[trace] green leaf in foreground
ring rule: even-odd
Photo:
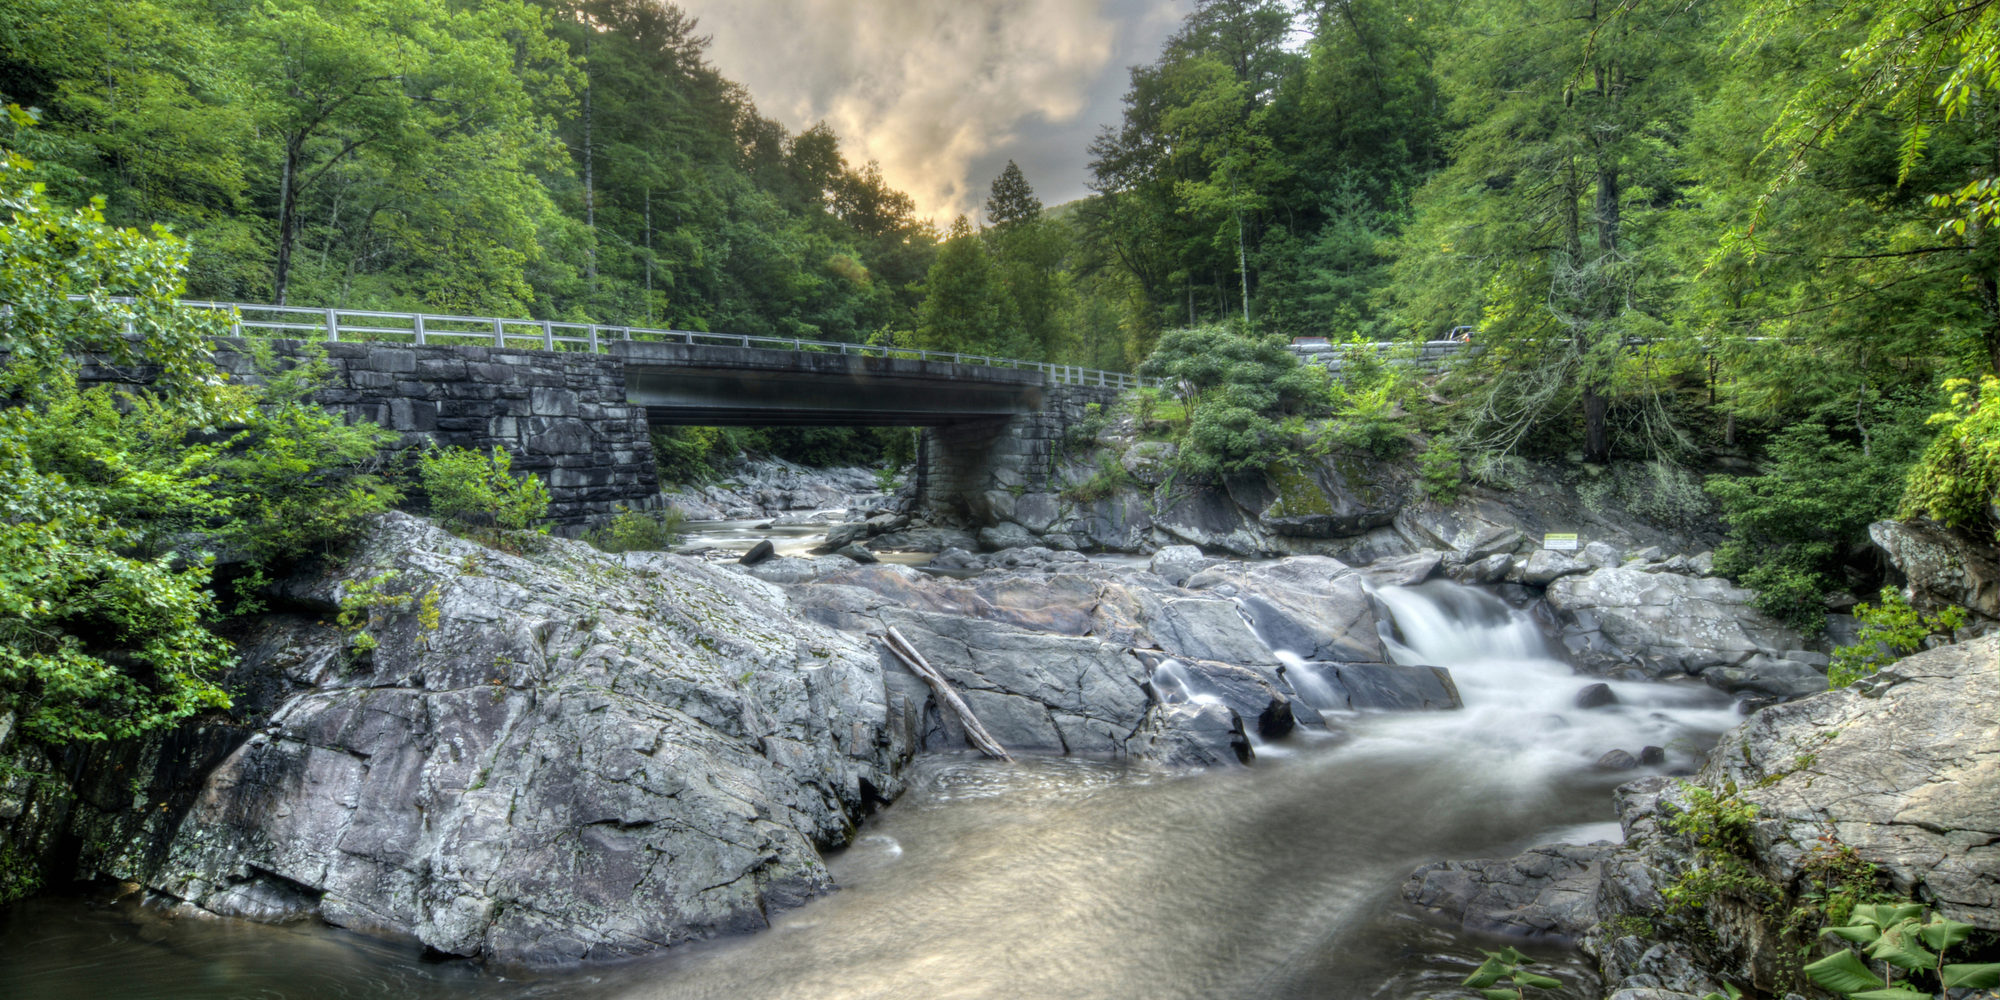
[[[2000,962],[1987,964],[1947,964],[1942,967],[1942,983],[1948,989],[1964,988],[1989,989],[2000,985]]]
[[[1816,983],[1834,992],[1849,993],[1882,989],[1885,985],[1884,981],[1869,969],[1860,957],[1852,952],[1844,950],[1805,966],[1804,972]]]

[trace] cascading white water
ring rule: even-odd
[[[1391,614],[1400,637],[1387,640],[1390,655],[1399,663],[1448,667],[1465,703],[1462,711],[1405,716],[1370,729],[1370,736],[1392,743],[1456,744],[1464,751],[1504,764],[1514,780],[1538,781],[1589,766],[1609,750],[1620,749],[1636,754],[1645,746],[1663,746],[1680,764],[1692,761],[1687,735],[1719,732],[1738,721],[1728,698],[1705,687],[1608,680],[1616,704],[1581,709],[1576,702],[1579,691],[1600,679],[1579,675],[1551,653],[1531,617],[1487,592],[1442,580],[1415,586],[1380,588],[1375,594]]]

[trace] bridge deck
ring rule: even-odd
[[[611,353],[625,360],[628,401],[644,407],[653,424],[783,426],[788,425],[935,426],[1008,417],[1040,408],[1047,379],[1043,372],[951,362],[638,341],[615,344]]]

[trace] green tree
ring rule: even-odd
[[[165,435],[229,417],[239,402],[204,365],[206,328],[173,305],[187,256],[178,240],[108,227],[100,203],[68,213],[51,204],[25,157],[0,150],[0,300],[13,307],[0,313],[0,389],[16,394],[21,404],[0,411],[0,702],[17,715],[30,737],[52,744],[130,736],[229,702],[214,678],[230,662],[228,644],[210,632],[209,561],[199,552],[159,551],[162,532],[127,522],[139,512],[156,511],[171,525],[214,514],[201,467],[211,452],[200,447],[176,456]],[[78,391],[76,358],[90,350],[158,359],[162,372],[156,397],[129,408],[115,405],[108,390]],[[108,301],[115,292],[135,296],[131,305]],[[26,116],[10,107],[17,128]]]
[[[1467,8],[1438,57],[1457,133],[1450,163],[1418,193],[1415,219],[1400,241],[1394,289],[1404,322],[1430,337],[1460,325],[1477,325],[1490,375],[1473,408],[1480,445],[1504,453],[1566,415],[1574,415],[1584,459],[1604,463],[1612,455],[1613,406],[1623,402],[1641,454],[1675,454],[1687,445],[1658,396],[1682,365],[1665,312],[1672,297],[1667,251],[1656,235],[1675,204],[1677,146],[1683,133],[1688,77],[1675,69],[1699,63],[1706,11],[1697,7],[1599,7],[1562,0],[1503,0]]]
[[[1062,324],[1068,291],[1061,272],[1064,230],[1057,224],[1043,218],[1042,205],[1017,165],[1010,160],[1001,175],[994,180],[984,211],[991,225],[982,234],[991,254],[1006,303],[1004,314],[1014,327],[1009,338],[1029,349],[1028,357],[1052,361],[1065,357],[1066,337]]]
[[[967,218],[958,216],[925,280],[925,294],[917,314],[916,342],[925,348],[1007,356],[1026,354],[1009,329],[1000,279],[989,256]]]
[[[1326,410],[1327,392],[1324,370],[1302,367],[1278,336],[1251,336],[1230,325],[1180,329],[1166,333],[1138,372],[1143,376],[1166,379],[1185,405],[1187,420],[1178,461],[1191,472],[1212,476],[1267,466],[1288,450],[1289,443],[1278,422],[1287,415],[1320,415]]]

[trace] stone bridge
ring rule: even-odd
[[[657,504],[659,489],[648,430],[665,425],[820,426],[914,426],[927,428],[916,475],[921,494],[986,491],[1046,465],[1047,442],[1060,438],[1067,411],[1140,383],[1131,375],[981,356],[812,341],[534,321],[211,303],[187,304],[228,311],[238,336],[217,339],[215,360],[236,379],[258,378],[258,353],[294,360],[321,351],[332,370],[318,403],[401,432],[406,451],[427,443],[509,451],[516,467],[542,475],[552,495],[551,518],[559,525],[577,525],[622,506],[640,510]],[[83,372],[90,381],[144,383],[150,372],[96,363]]]

